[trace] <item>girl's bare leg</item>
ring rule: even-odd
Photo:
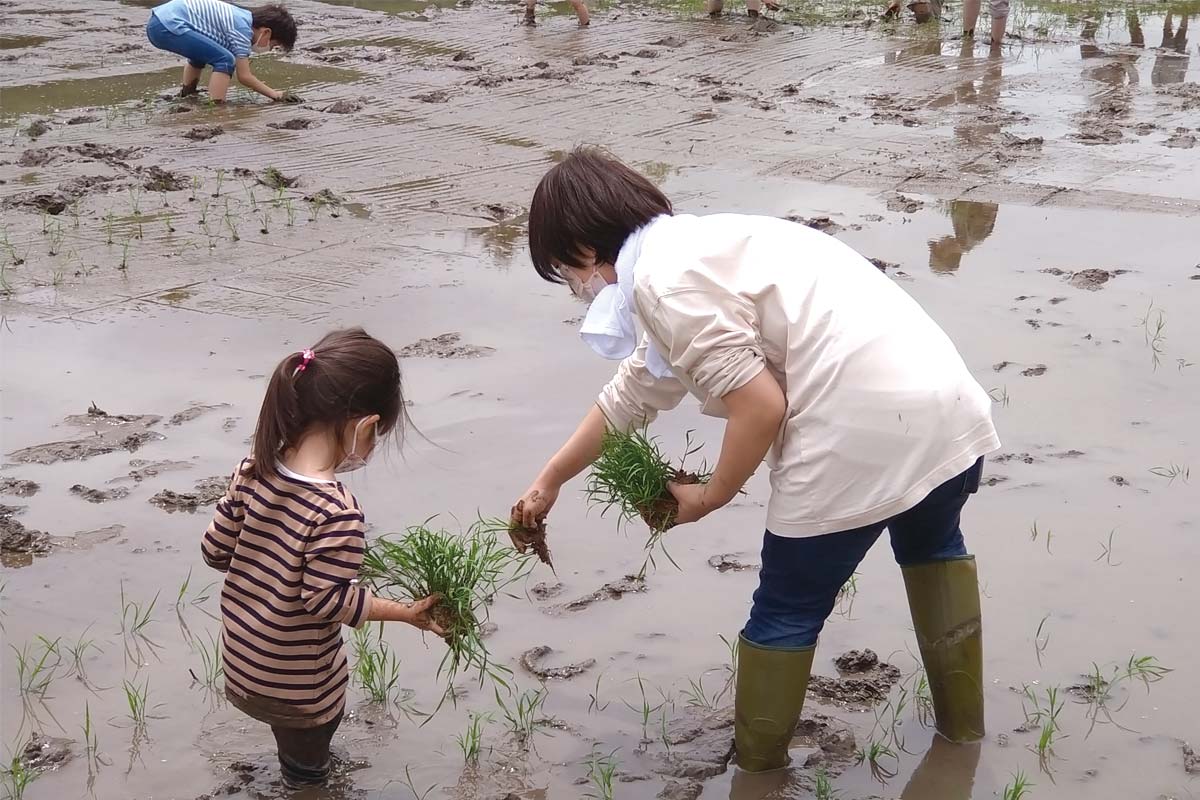
[[[991,43],[994,47],[1002,44],[1005,36],[1007,17],[1003,17],[997,18],[993,17],[991,21]]]
[[[580,27],[585,27],[589,25],[590,21],[590,17],[588,8],[584,0],[571,0],[571,4],[574,9],[578,19]]]
[[[523,24],[528,25],[536,25],[535,12],[535,4],[536,0],[526,0]]]
[[[747,0],[747,12],[749,16],[754,17],[759,16],[762,5],[762,0]]]
[[[210,77],[209,86],[209,98],[215,102],[224,102],[226,97],[231,80],[231,76],[219,71],[214,71]]]
[[[707,0],[706,5],[706,13],[711,17],[716,17],[721,15],[723,11],[723,0]]]
[[[980,10],[981,4],[981,0],[964,0],[963,9],[963,16],[962,23],[964,36],[969,35],[973,35]]]

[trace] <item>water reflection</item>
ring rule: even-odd
[[[1152,69],[1151,80],[1154,87],[1184,82],[1190,60],[1187,53],[1189,16],[1182,15],[1176,28],[1172,12],[1168,12],[1164,18],[1161,46]]]
[[[942,206],[952,222],[953,234],[929,240],[929,262],[932,272],[945,274],[957,271],[964,255],[980,244],[993,233],[998,211],[998,204],[963,200],[954,200]]]
[[[909,780],[900,796],[900,800],[970,800],[980,757],[981,747],[979,743],[959,744],[952,743],[935,733],[932,738],[930,747]]]

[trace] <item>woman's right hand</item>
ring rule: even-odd
[[[536,529],[541,521],[545,519],[558,497],[561,486],[545,483],[535,483],[521,496],[513,507],[511,519],[515,522],[519,522],[524,527],[531,530]]]

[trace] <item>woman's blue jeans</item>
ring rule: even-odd
[[[953,558],[967,554],[960,526],[960,511],[970,495],[978,490],[983,464],[982,458],[969,469],[936,488],[916,506],[892,518],[861,528],[818,536],[799,538],[782,537],[765,532],[759,586],[754,595],[751,613],[743,634],[750,642],[764,646],[797,648],[813,646],[836,602],[837,594],[886,527],[896,560],[901,566]]]
[[[197,69],[202,69],[207,65],[211,65],[214,71],[232,76],[235,68],[235,58],[232,52],[205,34],[190,29],[182,34],[176,34],[167,29],[153,12],[146,26],[146,33],[149,40],[156,48],[177,54],[187,59],[190,65]]]

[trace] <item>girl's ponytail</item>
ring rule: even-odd
[[[247,470],[251,478],[262,479],[274,474],[276,461],[285,444],[294,444],[301,430],[295,430],[299,417],[299,403],[295,381],[302,372],[298,369],[303,360],[303,353],[293,353],[281,361],[272,375],[265,394],[252,441],[252,459]]]
[[[275,476],[277,462],[284,452],[299,445],[301,439],[310,432],[321,431],[338,438],[350,421],[371,415],[380,415],[376,430],[380,440],[402,431],[406,420],[399,363],[391,349],[359,328],[330,332],[309,349],[290,354],[279,363],[269,381],[252,441],[252,459],[246,469],[247,476],[261,481]]]

